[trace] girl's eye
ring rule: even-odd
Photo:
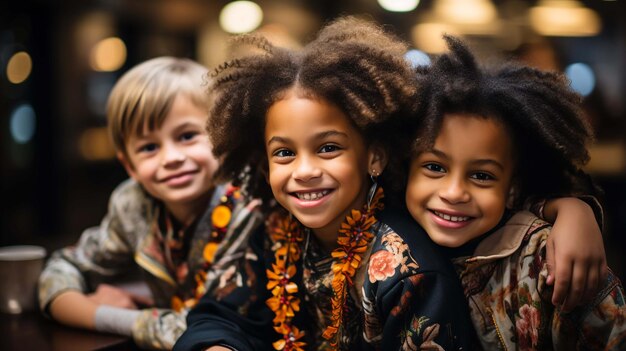
[[[199,133],[195,132],[186,132],[182,134],[181,134],[179,138],[182,141],[188,141],[193,139]]]
[[[470,177],[480,182],[484,182],[494,180],[496,179],[491,175],[487,173],[483,172],[475,172],[477,173],[473,173]]]
[[[285,149],[279,149],[272,154],[272,156],[277,157],[291,157],[295,155],[291,150]]]
[[[140,147],[139,150],[140,153],[151,153],[157,150],[158,147],[156,143],[149,143]]]
[[[328,153],[340,150],[340,147],[337,145],[332,144],[328,144],[323,146],[322,146],[319,151],[321,153]]]
[[[434,163],[429,163],[422,166],[424,167],[424,168],[432,172],[443,173],[445,172],[445,170],[441,165]]]

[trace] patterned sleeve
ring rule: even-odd
[[[48,261],[39,279],[39,300],[42,311],[46,312],[50,302],[61,293],[68,290],[74,290],[85,292],[92,290],[101,282],[128,273],[128,267],[133,265],[134,249],[136,242],[136,236],[145,229],[142,225],[146,224],[146,202],[150,201],[136,183],[132,181],[126,181],[116,188],[110,199],[108,212],[99,227],[93,227],[85,230],[76,245],[64,248],[54,252]]]
[[[594,196],[590,195],[580,195],[575,197],[584,202],[591,207],[594,214],[595,219],[601,231],[604,231],[604,225],[605,221],[604,214],[604,210],[601,204],[598,199]],[[544,214],[544,208],[547,201],[552,198],[542,199],[531,197],[524,204],[523,209],[531,212],[541,219],[546,220]]]
[[[433,247],[425,246],[416,251],[409,249],[409,245],[393,232],[383,237],[381,246],[375,248],[369,259],[366,281],[363,287],[363,301],[365,316],[364,334],[367,342],[378,349],[391,350],[448,350],[471,349],[474,334],[468,310],[460,284],[447,262],[443,258],[435,259]]]
[[[177,341],[174,347],[174,351],[202,350],[213,345],[221,345],[241,351],[250,350],[270,350],[273,339],[277,335],[272,328],[273,315],[265,303],[267,299],[265,264],[263,253],[265,235],[262,226],[253,235],[250,240],[249,250],[240,262],[242,266],[237,267],[237,272],[240,272],[242,285],[228,289],[219,290],[215,295],[205,294],[199,302],[189,313],[187,320],[187,329]]]
[[[577,308],[572,313],[560,313],[555,310],[552,326],[553,343],[556,348],[563,349],[606,350],[626,350],[626,305],[624,289],[619,280],[613,273],[611,271],[603,288],[591,303]]]
[[[171,350],[175,342],[186,329],[186,318],[187,314],[186,310],[180,312],[176,312],[170,309],[144,309],[136,320],[132,328],[132,335],[135,343],[140,349],[161,350]]]

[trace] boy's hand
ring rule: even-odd
[[[563,312],[569,312],[575,307],[593,298],[608,275],[608,270],[601,232],[592,210],[586,203],[576,198],[561,198],[548,201],[545,211],[547,220],[553,220],[553,228],[547,242],[547,253],[546,257],[548,272],[547,285],[554,285],[552,303],[556,306],[561,304]]]
[[[100,284],[97,288],[95,292],[87,295],[87,298],[98,305],[102,304],[117,307],[131,309],[136,309],[141,306],[149,306],[154,303],[148,298],[134,295],[124,290],[114,286],[106,284]]]

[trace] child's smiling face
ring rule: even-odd
[[[266,115],[265,144],[269,166],[269,182],[276,200],[299,220],[304,225],[312,229],[323,245],[329,249],[336,245],[337,231],[351,209],[361,209],[365,202],[366,193],[370,183],[368,172],[374,167],[380,173],[383,168],[368,149],[362,136],[340,109],[324,100],[299,97],[290,91],[286,97],[272,104]]]
[[[212,147],[204,127],[207,119],[206,111],[193,104],[190,99],[182,95],[178,95],[175,99],[172,106],[161,127],[150,131],[146,130],[143,135],[132,135],[127,142],[127,158],[119,152],[118,156],[124,165],[130,176],[140,183],[151,195],[165,203],[166,207],[177,214],[186,215],[187,209],[195,207],[195,203],[206,203],[206,197],[213,187],[212,177],[217,168],[218,164],[211,151]]]
[[[440,131],[432,148],[421,153],[411,161],[406,196],[406,203],[410,213],[426,231],[433,241],[442,246],[457,247],[487,232],[498,224],[503,215],[510,190],[514,169],[513,146],[505,127],[497,120],[469,114],[449,114],[444,117]]]

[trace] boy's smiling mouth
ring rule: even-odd
[[[187,179],[191,177],[196,173],[197,173],[197,170],[189,170],[191,171],[186,171],[170,175],[167,176],[161,179],[160,182],[165,183],[184,183]]]

